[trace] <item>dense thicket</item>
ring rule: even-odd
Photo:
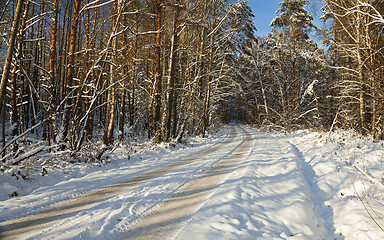
[[[377,17],[382,17],[384,13],[384,1],[380,0],[368,0],[360,1],[356,0],[342,1],[327,0],[323,9],[324,13],[323,19],[329,23],[325,33],[327,42],[331,50],[330,55],[331,66],[335,70],[336,76],[332,86],[334,93],[334,101],[336,105],[335,113],[337,120],[342,126],[356,129],[363,134],[369,134],[375,135],[382,132],[383,128],[383,96],[384,90],[381,82],[384,76],[383,66],[384,54],[383,22],[377,21]]]
[[[35,1],[22,0],[9,0],[1,5],[0,26],[3,31],[1,43],[4,64],[9,67],[4,69],[0,92],[4,97],[2,101],[3,131],[3,162],[20,154],[19,146],[27,143],[22,136],[34,134],[35,138],[44,140],[55,149],[80,150],[85,142],[101,139],[107,147],[119,140],[123,142],[127,134],[145,134],[156,143],[173,139],[180,141],[184,135],[199,134],[206,135],[208,127],[221,123],[229,111],[231,99],[235,99],[237,84],[234,80],[238,69],[236,64],[240,49],[245,41],[255,38],[251,11],[246,1],[206,0],[42,0]]]

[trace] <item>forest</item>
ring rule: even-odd
[[[129,141],[135,136],[145,136],[155,143],[183,141],[187,136],[198,135],[205,137],[224,122],[236,121],[250,124],[265,130],[292,131],[305,128],[315,131],[353,130],[360,134],[380,139],[384,128],[384,71],[383,67],[384,55],[384,5],[382,0],[325,0],[322,9],[324,27],[315,26],[312,15],[308,9],[309,0],[282,0],[275,19],[271,23],[273,30],[265,37],[257,37],[257,24],[252,21],[253,14],[246,0],[0,0],[0,57],[1,81],[0,85],[1,147],[1,167],[15,165],[42,151],[67,151],[73,154],[101,141],[103,148],[97,150],[96,158],[106,150],[117,144]],[[323,42],[324,49],[308,36],[315,31]]]

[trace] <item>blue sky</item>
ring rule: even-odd
[[[267,36],[268,32],[272,29],[269,27],[270,23],[276,15],[276,11],[279,7],[278,3],[279,3],[283,0],[249,0],[249,5],[252,9],[255,16],[254,21],[257,29],[256,36]],[[317,19],[322,15],[318,10],[322,4],[322,0],[314,0],[307,8],[314,16],[315,23],[318,27],[322,27],[321,22]]]

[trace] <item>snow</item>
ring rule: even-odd
[[[134,145],[117,148],[103,164],[81,164],[63,165],[64,169],[51,167],[45,163],[48,175],[43,176],[39,173],[28,172],[29,180],[15,179],[10,172],[0,172],[0,238],[49,239],[239,239],[383,239],[384,233],[380,228],[384,226],[382,215],[384,211],[383,198],[383,165],[384,149],[383,145],[347,132],[323,133],[300,131],[294,133],[260,132],[248,126],[234,126],[228,125],[210,138],[191,138],[187,144],[176,144],[175,148],[167,144],[154,145],[149,142],[141,142]],[[149,224],[148,219],[156,220],[156,215],[162,220],[160,230],[154,230],[155,224]],[[177,217],[168,217],[173,209],[186,212]],[[10,234],[12,227],[18,229],[31,229]],[[10,198],[11,194],[16,192],[18,196]],[[190,201],[197,202],[192,207]]]

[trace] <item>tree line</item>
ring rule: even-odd
[[[305,128],[323,131],[331,131],[337,128],[353,130],[364,135],[370,134],[374,137],[382,137],[384,128],[383,109],[383,72],[384,49],[383,26],[384,2],[380,0],[326,0],[321,10],[323,14],[321,20],[326,24],[321,28],[314,25],[312,16],[308,10],[310,2],[306,0],[286,0],[281,2],[276,17],[270,24],[275,27],[267,37],[254,40],[250,38],[245,45],[243,53],[240,57],[244,88],[254,89],[245,93],[246,105],[255,123],[273,128],[291,130]],[[315,31],[327,49],[326,51],[319,47],[307,34],[311,31]]]

